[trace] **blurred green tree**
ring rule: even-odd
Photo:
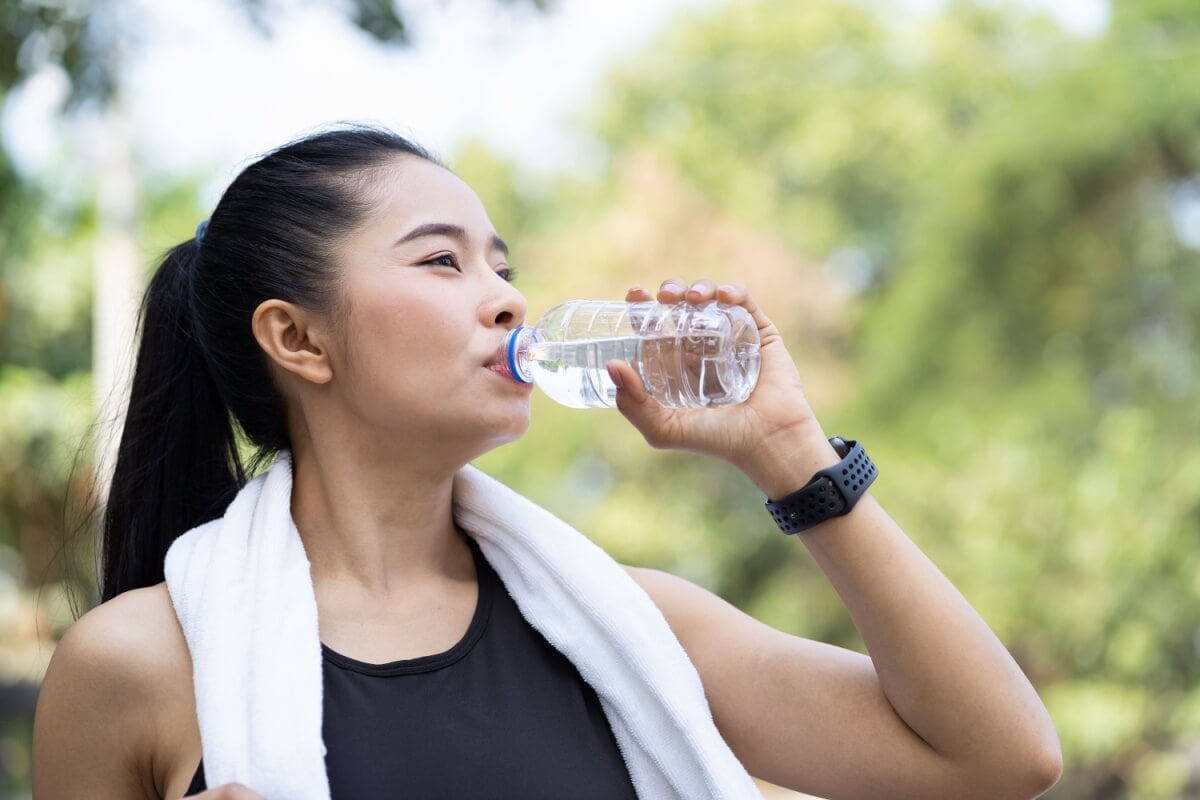
[[[132,15],[137,10],[120,0],[0,0],[0,106],[12,90],[49,65],[60,67],[70,81],[70,108],[82,105],[103,106],[117,95],[123,57],[138,46],[138,37],[145,35]],[[9,261],[27,241],[22,236],[37,200],[34,189],[14,171],[9,154],[0,143],[0,265]],[[414,39],[407,4],[388,0],[356,0],[327,2],[380,44],[406,47]],[[232,4],[264,35],[271,35],[275,22],[289,10],[286,5],[260,0],[238,0]],[[497,5],[547,10],[554,5],[553,0],[493,0]]]
[[[106,101],[116,91],[119,80],[119,55],[121,51],[137,44],[137,27],[128,15],[129,5],[118,0],[3,0],[0,4],[0,90],[6,91],[48,63],[60,65],[70,78],[75,102]],[[411,4],[389,0],[352,0],[341,2],[324,1],[346,15],[353,24],[383,45],[411,45],[413,34],[406,9]],[[288,5],[261,0],[236,0],[233,4],[263,34],[270,35],[277,19],[287,14]],[[553,6],[553,0],[493,0],[500,6],[526,6],[543,11]]]
[[[828,426],[869,440],[886,477],[874,489],[1008,642],[1050,703],[1067,751],[1068,775],[1051,796],[1065,798],[1176,797],[1198,782],[1186,754],[1200,740],[1200,550],[1200,453],[1189,445],[1200,433],[1197,345],[1200,319],[1200,7],[1188,0],[1117,0],[1108,29],[1095,37],[1072,36],[1046,18],[1007,6],[956,0],[928,22],[915,24],[870,3],[760,1],[729,6],[679,26],[619,71],[595,123],[616,161],[632,148],[646,148],[733,217],[775,235],[857,293],[847,351],[854,390],[824,409]],[[774,563],[738,602],[779,619],[771,604],[788,602],[779,587],[809,569],[798,550]],[[797,613],[792,630],[857,644],[836,604],[820,603],[824,620]],[[793,352],[804,353],[810,342],[792,338]]]

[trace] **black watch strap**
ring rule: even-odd
[[[859,442],[833,437],[829,442],[843,459],[837,464],[818,471],[804,487],[778,501],[766,500],[765,505],[777,524],[784,533],[791,534],[806,530],[830,518],[848,514],[877,476],[877,469]]]

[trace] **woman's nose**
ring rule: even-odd
[[[518,327],[524,324],[527,312],[527,307],[525,299],[521,292],[510,283],[505,280],[504,285],[493,300],[488,303],[484,310],[485,323],[512,328]]]

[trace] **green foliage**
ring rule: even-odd
[[[874,490],[1001,634],[1048,699],[1066,748],[1069,772],[1054,797],[1168,797],[1190,779],[1178,756],[1200,737],[1198,674],[1200,469],[1190,444],[1200,432],[1195,346],[1200,333],[1197,231],[1180,229],[1180,198],[1194,197],[1200,157],[1200,8],[1188,2],[1116,3],[1111,30],[1093,40],[1072,37],[1041,18],[991,4],[956,2],[926,25],[904,27],[864,3],[764,1],[732,5],[674,29],[618,73],[595,123],[617,161],[631,149],[648,149],[728,215],[774,235],[861,291],[852,308],[848,352],[855,388],[824,406],[827,426],[868,440],[885,476]],[[853,645],[856,640],[802,566],[784,554],[738,602],[783,627]],[[703,497],[712,487],[675,482],[711,530],[721,515]],[[744,544],[721,555],[714,586],[756,551]],[[804,370],[810,388],[836,378],[810,366]],[[779,298],[764,301],[772,316],[789,312]],[[810,341],[789,339],[799,361]],[[764,297],[782,284],[749,284]],[[742,263],[719,274],[735,279]]]
[[[87,449],[83,444],[93,416],[91,397],[91,251],[94,239],[88,209],[53,210],[43,205],[40,216],[19,203],[11,210],[20,223],[19,240],[0,257],[0,299],[0,454],[0,547],[10,547],[22,555],[26,578],[32,585],[59,579],[62,562],[56,562],[64,528],[69,525],[68,486],[79,457],[81,469],[75,475],[81,486],[89,475]],[[26,198],[34,197],[32,192],[17,186],[13,193]]]
[[[47,208],[39,218],[26,217],[22,234],[24,242],[2,262],[4,311],[0,316],[0,363],[33,366],[56,378],[91,368],[91,283],[90,262],[94,238],[94,226],[87,207],[59,213]]]
[[[90,377],[87,373],[75,373],[60,381],[33,367],[4,366],[0,368],[0,407],[5,411],[0,420],[0,544],[14,547],[22,553],[31,579],[40,582],[49,577],[42,571],[50,566],[48,547],[58,539],[64,518],[67,480],[78,454],[78,444],[91,418]]]
[[[124,51],[136,46],[140,33],[130,15],[130,9],[118,0],[0,0],[0,91],[6,91],[49,63],[57,65],[71,78],[74,102],[108,100],[116,93],[120,60]],[[411,43],[412,35],[406,10],[410,5],[389,0],[351,0],[347,2],[328,3],[345,13],[352,24],[382,44],[406,45]],[[286,6],[264,0],[238,0],[232,4],[262,33],[269,35],[277,18],[286,10]],[[506,6],[529,6],[543,12],[553,5],[553,0],[496,0]]]

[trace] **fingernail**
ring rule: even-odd
[[[684,291],[684,287],[678,284],[674,283],[666,283],[662,288],[663,291],[672,292],[680,292]]]
[[[614,367],[610,366],[606,369],[616,388],[620,389],[624,386],[620,375]]]

